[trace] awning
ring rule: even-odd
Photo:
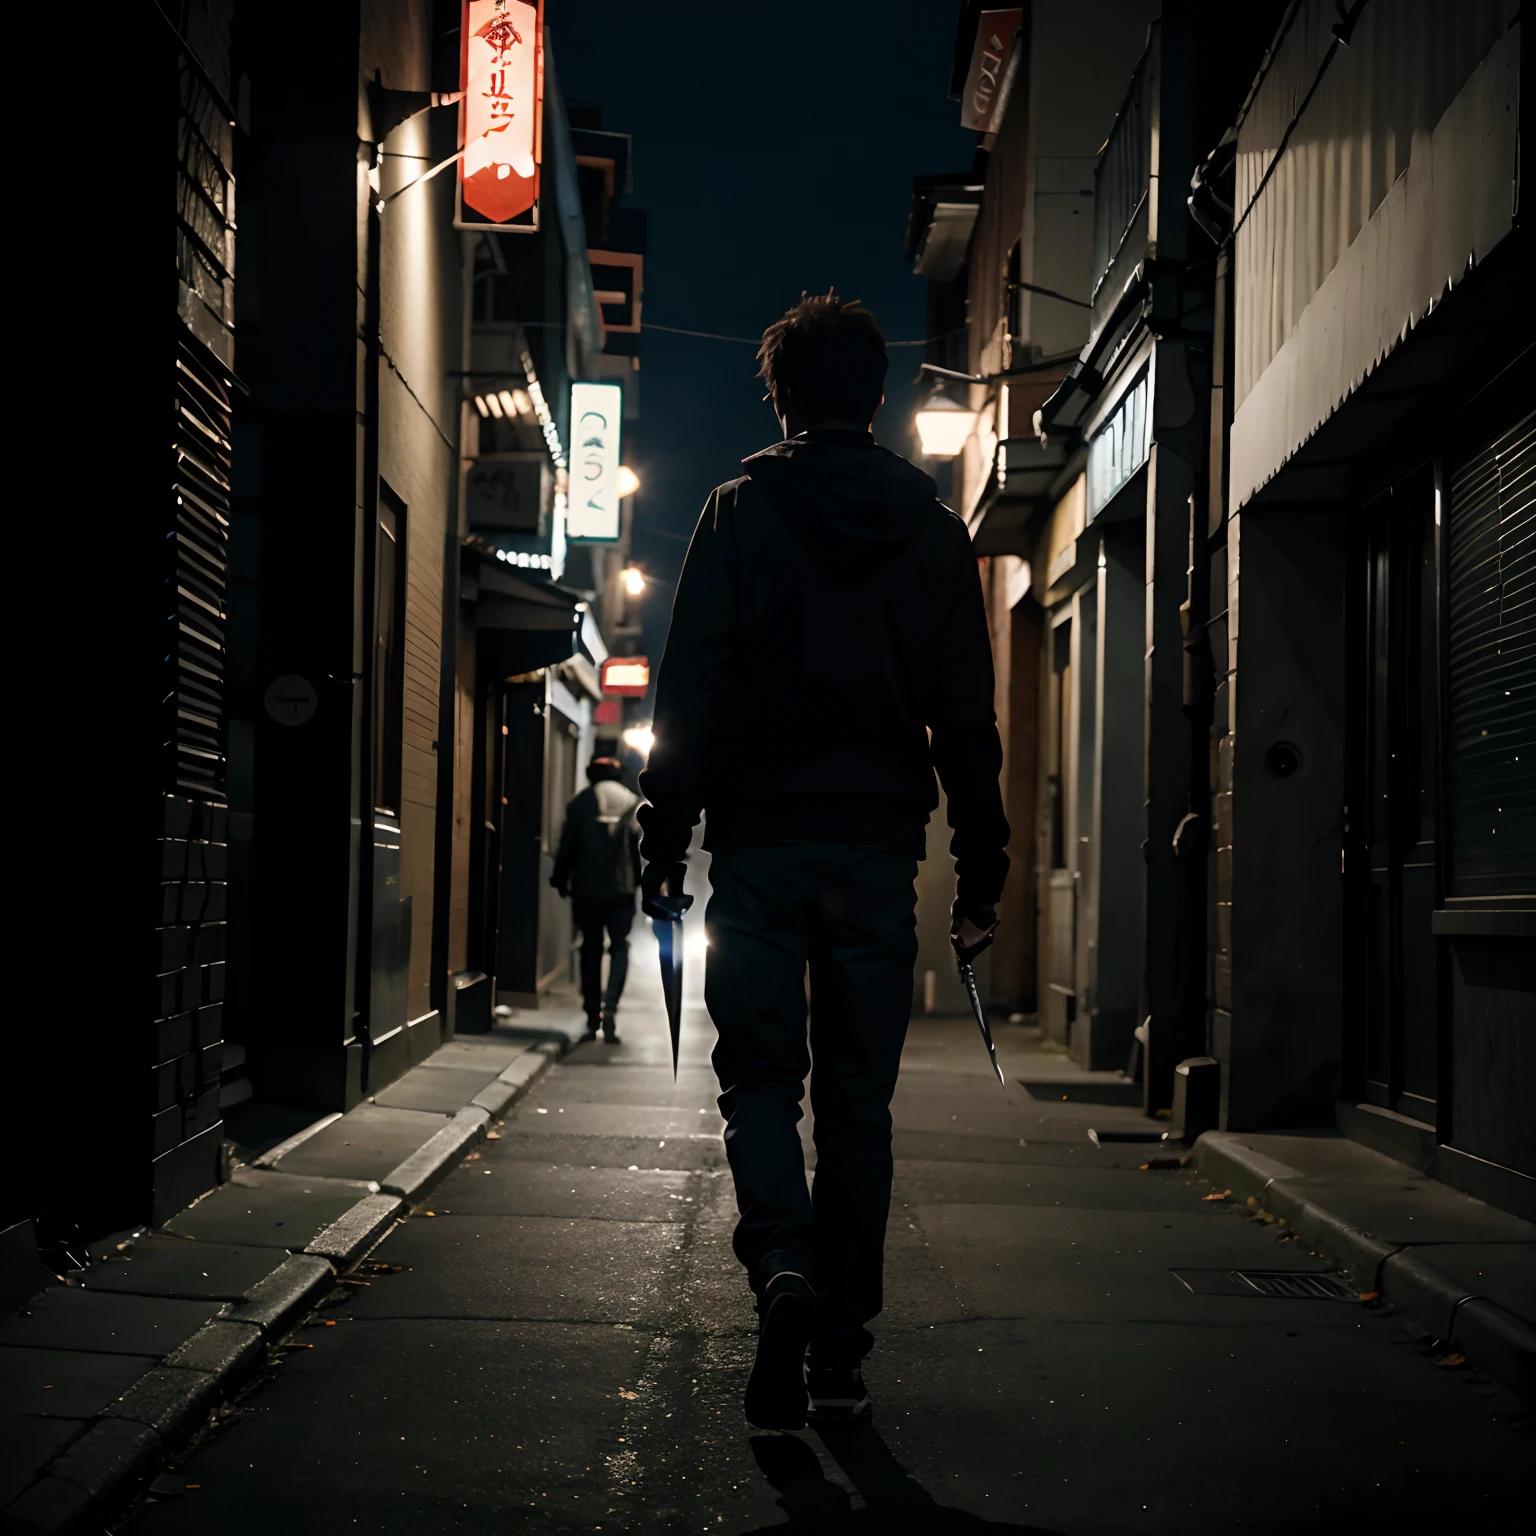
[[[1120,300],[1103,325],[1097,329],[1056,390],[1035,413],[1034,430],[1043,437],[1070,437],[1076,434],[1093,409],[1102,391],[1135,343],[1150,312],[1150,280],[1154,264],[1149,260],[1137,267]]]
[[[1027,558],[1032,557],[1036,518],[1054,506],[1072,455],[1070,446],[1059,437],[1043,444],[1035,437],[1006,439],[997,446],[997,473],[971,516],[970,530],[977,555],[1015,554]]]
[[[503,676],[517,675],[567,660],[576,655],[585,605],[582,594],[522,571],[510,569],[483,552],[465,545],[461,551],[461,600],[473,605],[475,627],[483,636],[496,671]]]
[[[954,278],[966,260],[984,186],[969,176],[923,176],[914,178],[906,240],[906,252],[917,274],[944,283]]]

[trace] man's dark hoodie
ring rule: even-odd
[[[995,903],[1006,879],[1008,832],[999,787],[1002,756],[993,707],[993,667],[976,557],[963,522],[938,501],[932,479],[861,432],[811,430],[746,458],[744,476],[713,491],[693,537],[679,584],[657,687],[653,747],[639,786],[649,802],[640,812],[645,860],[667,864],[682,858],[701,810],[707,813],[706,846],[712,849],[799,840],[875,845],[923,858],[927,818],[937,804],[935,769],[945,788],[961,900]]]

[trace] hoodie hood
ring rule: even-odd
[[[843,576],[881,569],[944,512],[933,479],[900,456],[878,446],[868,435],[849,431],[811,431],[774,444],[742,461],[751,483],[767,494],[809,559],[830,572]]]

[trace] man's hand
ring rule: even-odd
[[[683,893],[687,866],[682,860],[670,863],[653,863],[646,865],[641,877],[642,911],[648,916],[665,920],[677,920],[692,904],[692,897]]]
[[[556,878],[552,876],[548,884],[563,898],[569,899],[570,895],[569,881]]]
[[[997,927],[996,907],[988,904],[964,903],[957,899],[952,907],[951,942],[961,963],[969,963],[992,943]]]

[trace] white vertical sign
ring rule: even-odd
[[[571,541],[616,542],[620,534],[620,502],[618,479],[622,409],[622,387],[616,383],[579,381],[571,385],[570,428],[570,476],[566,534]]]

